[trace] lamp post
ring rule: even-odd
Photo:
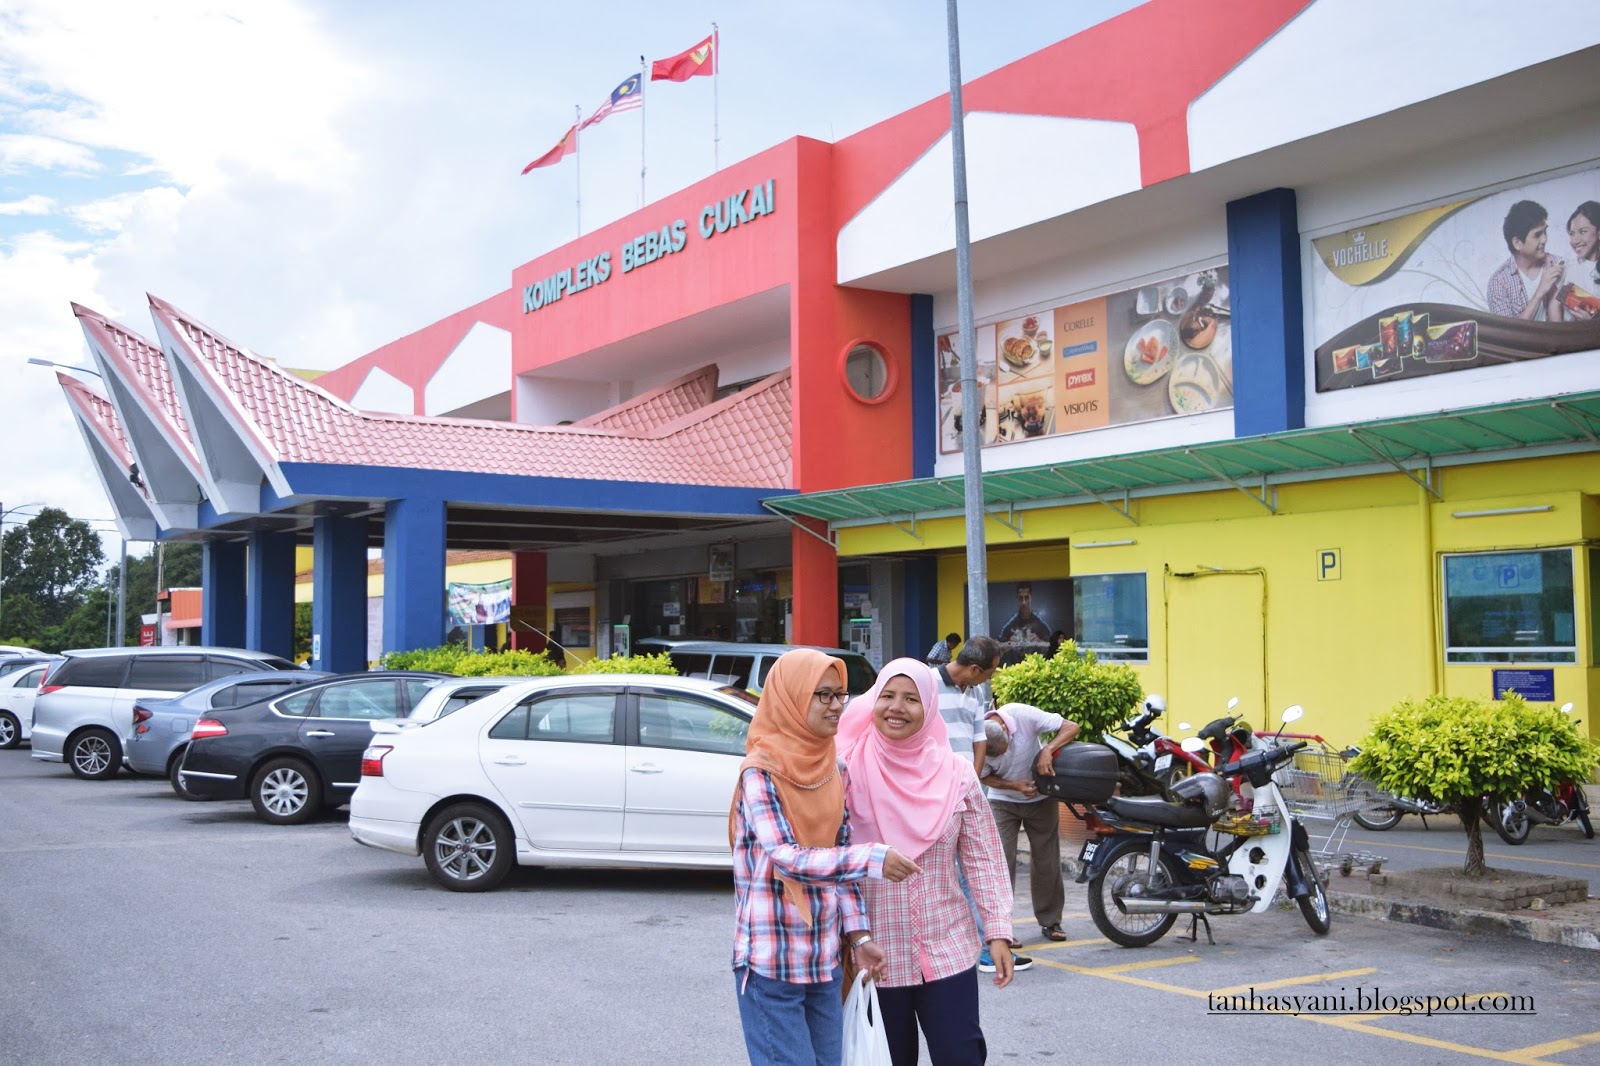
[[[3,534],[6,516],[29,507],[42,506],[41,502],[34,502],[8,508],[0,507],[0,534]],[[0,536],[0,609],[3,609],[3,536]]]
[[[31,357],[27,360],[29,364],[50,367],[65,370],[91,374],[104,379],[103,373],[89,367],[62,363],[39,357]]]

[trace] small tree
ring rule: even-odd
[[[1351,766],[1380,789],[1401,796],[1423,798],[1453,805],[1468,837],[1464,875],[1477,878],[1486,874],[1481,829],[1481,814],[1485,797],[1495,804],[1535,788],[1552,789],[1565,780],[1587,781],[1600,755],[1600,748],[1579,732],[1571,720],[1547,705],[1531,705],[1509,691],[1500,702],[1434,694],[1420,701],[1406,699],[1376,719]]]
[[[1098,740],[1105,732],[1121,725],[1144,695],[1138,676],[1127,664],[1099,663],[1092,651],[1080,653],[1073,642],[1067,640],[1052,659],[1036,653],[1000,670],[991,682],[997,706],[1013,702],[1024,703],[1061,716],[1080,725],[1082,740]]]

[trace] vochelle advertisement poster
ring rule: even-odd
[[[985,446],[1232,407],[1231,309],[1226,265],[1109,295],[1002,321],[979,332],[978,385],[983,392],[982,427]],[[940,448],[947,453],[962,450],[962,399],[956,334],[939,336]]]
[[[1316,390],[1322,392],[1600,348],[1600,240],[1600,169],[1592,169],[1398,216],[1312,240],[1311,316],[1314,334]]]

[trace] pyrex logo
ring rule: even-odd
[[[1093,386],[1096,380],[1096,371],[1092,368],[1084,370],[1071,372],[1066,376],[1065,388],[1070,389]]]

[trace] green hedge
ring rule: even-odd
[[[1023,703],[1060,715],[1080,726],[1082,740],[1095,740],[1126,722],[1145,695],[1135,670],[1126,664],[1098,662],[1092,651],[1080,653],[1072,641],[1064,642],[1054,658],[1047,658],[1037,653],[1031,654],[1018,663],[1000,669],[991,682],[996,704]]]
[[[378,662],[383,669],[436,671],[466,677],[487,676],[550,676],[564,673],[563,668],[549,659],[543,651],[536,653],[520,650],[492,652],[471,649],[462,644],[447,644],[439,647],[387,653]]]
[[[574,664],[569,671],[576,674],[619,673],[677,676],[677,672],[674,668],[667,653],[663,652],[655,655],[637,655],[626,657],[613,657],[605,659],[591,659]]]

